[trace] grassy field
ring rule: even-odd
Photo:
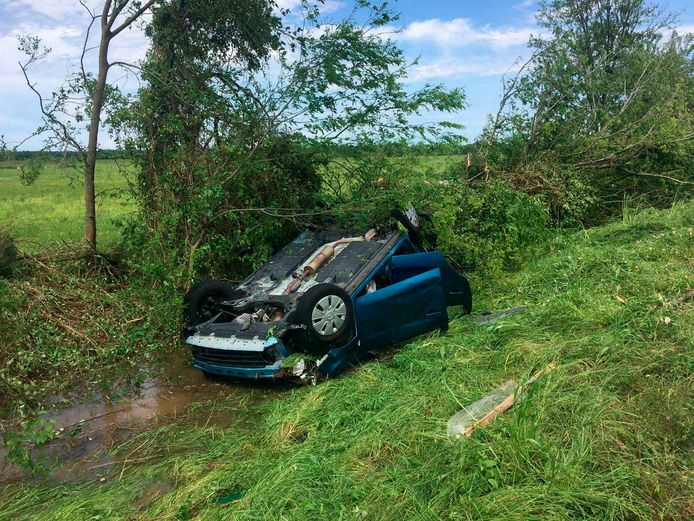
[[[30,186],[23,185],[20,180],[20,163],[4,160],[0,165],[0,227],[9,227],[13,236],[19,240],[21,248],[35,252],[45,247],[49,249],[63,242],[73,243],[81,240],[84,232],[84,206],[83,183],[73,170],[62,168],[56,163],[48,163],[40,177]],[[122,190],[127,186],[123,170],[128,168],[127,163],[101,159],[97,164],[96,177],[96,191],[101,194],[97,200],[97,230],[101,248],[108,248],[118,241],[118,228],[116,223],[132,214],[135,206]]]
[[[621,222],[556,238],[544,254],[523,270],[496,283],[476,280],[476,311],[526,305],[527,313],[508,317],[490,326],[479,326],[465,316],[454,316],[449,332],[432,334],[390,351],[391,356],[314,387],[299,388],[266,405],[254,430],[214,426],[205,428],[174,424],[142,434],[115,452],[122,463],[106,480],[62,485],[37,482],[0,487],[0,518],[49,520],[98,519],[365,519],[576,520],[681,520],[694,518],[692,402],[694,354],[694,204],[687,203],[667,211],[627,214]],[[552,361],[559,367],[534,385],[526,401],[468,439],[451,442],[445,436],[447,418],[509,378],[521,381]],[[243,497],[224,509],[215,500],[233,492]]]
[[[20,247],[28,251],[37,251],[45,248],[50,249],[58,244],[80,242],[84,233],[84,186],[75,170],[63,168],[57,163],[48,163],[39,178],[28,187],[20,182],[20,163],[15,161],[0,161],[0,228],[9,227],[13,236],[19,240]],[[119,235],[118,223],[130,217],[135,210],[134,204],[125,190],[127,184],[124,173],[133,169],[127,162],[111,160],[101,160],[97,162],[96,178],[97,206],[96,210],[99,247],[106,250],[117,244]],[[461,160],[459,156],[422,156],[415,160],[415,169],[441,172]]]
[[[84,216],[83,185],[78,172],[55,163],[47,163],[40,177],[31,185],[22,184],[20,178],[20,163],[15,161],[0,161],[0,229],[8,227],[14,237],[18,239],[21,248],[29,251],[50,250],[63,242],[72,243],[81,241],[84,233]],[[98,160],[96,175],[97,209],[97,225],[99,248],[105,251],[117,244],[119,236],[118,223],[132,216],[135,209],[133,202],[125,190],[127,184],[125,176],[133,170],[127,161]],[[461,161],[461,156],[421,156],[414,159],[414,168],[421,171],[441,172]]]

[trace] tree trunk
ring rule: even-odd
[[[101,111],[103,104],[109,66],[108,59],[108,51],[111,35],[103,17],[102,22],[102,29],[100,41],[98,65],[98,73],[94,91],[92,95],[91,114],[85,164],[85,237],[88,249],[92,253],[96,252],[97,240],[95,205],[95,176],[96,156],[98,144],[98,135]]]

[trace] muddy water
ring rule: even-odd
[[[31,449],[32,459],[41,461],[50,468],[48,479],[65,483],[77,479],[99,479],[119,463],[110,454],[110,450],[134,435],[167,423],[182,422],[188,425],[227,427],[252,427],[253,411],[258,405],[283,393],[285,389],[246,385],[220,380],[211,382],[198,370],[191,366],[189,351],[183,349],[164,363],[164,372],[156,376],[148,376],[136,387],[121,384],[67,407],[54,406],[44,417],[54,422],[58,438],[48,443]],[[0,482],[33,478],[30,473],[4,460],[8,450],[0,446]],[[54,402],[64,402],[64,397],[55,397]]]

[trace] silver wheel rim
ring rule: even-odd
[[[419,225],[419,218],[417,213],[414,207],[411,205],[406,209],[405,214],[408,219],[410,222],[414,227],[418,227]]]
[[[313,327],[318,334],[322,336],[326,336],[334,334],[339,331],[345,322],[347,313],[346,305],[341,297],[334,295],[327,295],[319,300],[315,305],[312,312],[312,323]]]

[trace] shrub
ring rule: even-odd
[[[540,197],[516,191],[503,181],[497,180],[490,183],[473,187],[462,183],[451,184],[439,193],[439,197],[431,202],[433,218],[438,234],[438,248],[450,256],[453,262],[466,269],[476,269],[489,274],[519,266],[544,239],[547,232],[548,212]]]
[[[529,194],[515,189],[505,180],[499,179],[471,184],[461,174],[461,165],[456,165],[443,174],[418,166],[411,156],[379,162],[376,156],[352,165],[349,186],[337,197],[326,201],[333,210],[333,215],[342,226],[364,227],[379,224],[390,226],[392,211],[413,204],[419,212],[431,215],[432,224],[422,220],[424,238],[430,235],[428,227],[433,226],[433,232],[438,236],[437,249],[442,250],[459,269],[477,270],[490,275],[503,269],[516,269],[545,238],[550,222],[550,206],[544,194]]]
[[[294,234],[307,223],[298,216],[313,205],[321,182],[317,172],[320,160],[302,137],[295,135],[275,135],[257,148],[253,161],[244,161],[244,151],[220,148],[192,158],[184,151],[171,152],[166,175],[154,176],[149,191],[137,193],[142,209],[136,220],[127,225],[123,234],[123,247],[129,262],[155,278],[164,278],[178,285],[192,278],[218,276],[230,278],[242,277],[285,243],[287,237]]]
[[[597,192],[594,186],[586,177],[568,168],[559,167],[549,162],[537,161],[524,169],[513,173],[507,173],[502,176],[514,189],[529,195],[538,196],[546,207],[548,211],[551,224],[558,227],[569,227],[592,220],[600,220],[599,213],[604,207],[596,204],[598,200]]]

